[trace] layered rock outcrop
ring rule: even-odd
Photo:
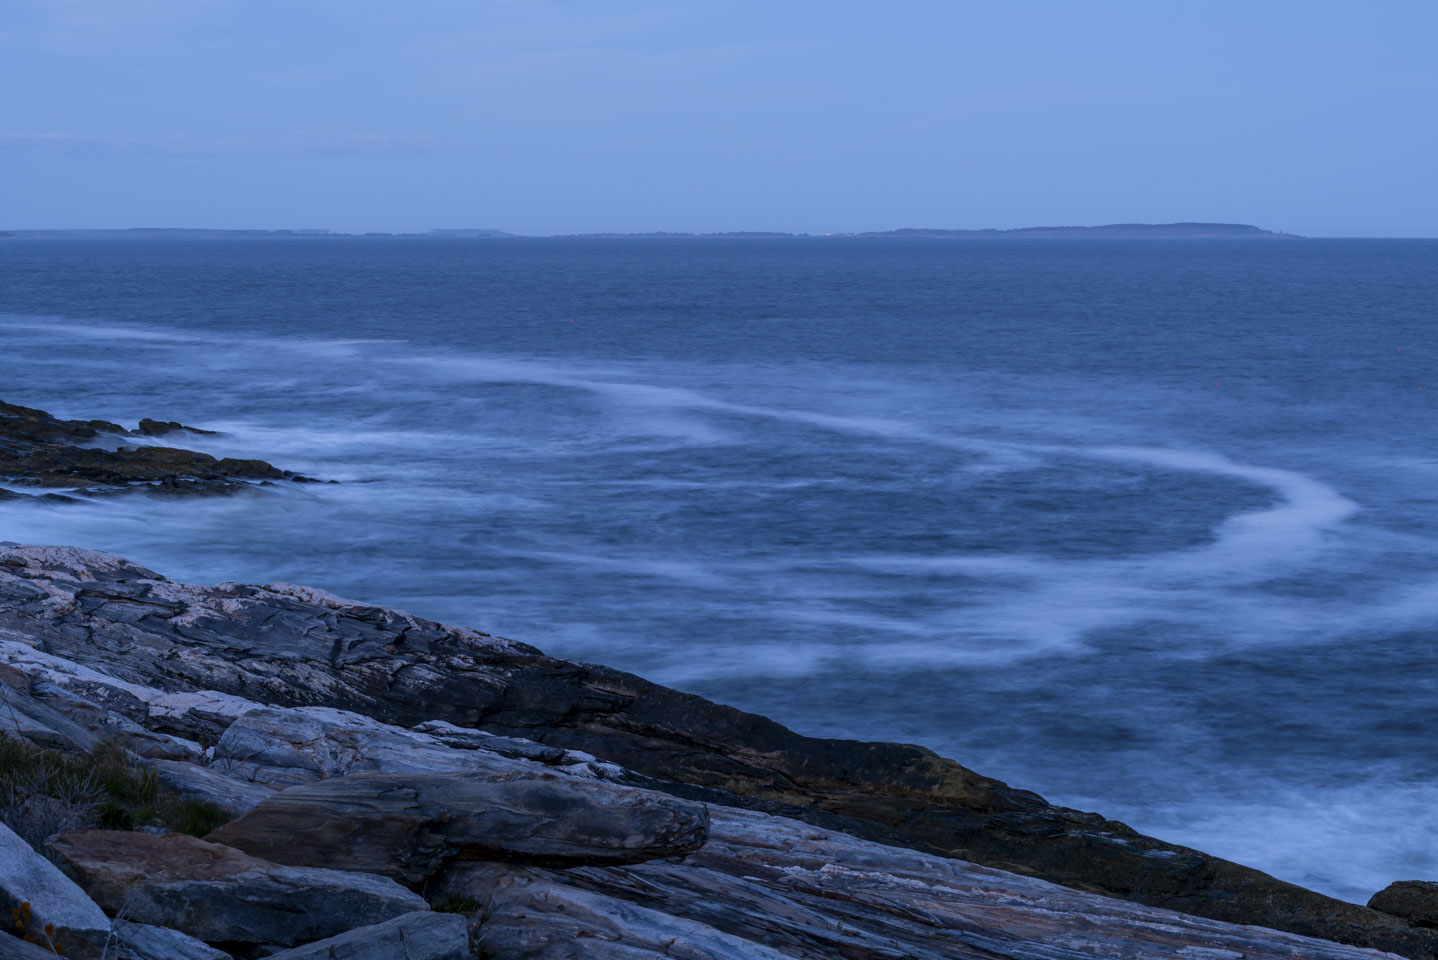
[[[608,669],[550,658],[526,645],[285,584],[180,585],[117,557],[69,548],[0,547],[0,733],[80,751],[99,741],[121,745],[171,783],[213,800],[238,819],[209,838],[247,846],[274,865],[288,821],[329,805],[346,839],[378,826],[382,842],[324,844],[324,868],[363,876],[384,872],[468,912],[474,943],[489,957],[615,956],[924,958],[1213,957],[1353,958],[1378,956],[1368,946],[1420,959],[1438,956],[1438,934],[1392,915],[1323,897],[1247,868],[1149,838],[1099,816],[1056,807],[914,746],[807,739],[773,723]],[[512,827],[504,845],[483,836],[492,811]],[[708,810],[707,842],[700,828],[700,803]],[[284,944],[281,933],[253,943]]]
[[[365,870],[417,884],[434,875],[451,859],[505,861],[555,865],[624,864],[684,855],[700,848],[708,837],[708,809],[649,790],[559,778],[553,774],[514,773],[487,776],[470,773],[396,774],[369,773],[291,787],[266,799],[245,815],[210,834],[215,841],[289,864]]]
[[[59,835],[48,845],[97,905],[105,910],[137,922],[170,928],[207,942],[265,943],[289,946],[325,938],[429,908],[426,900],[389,878],[368,874],[282,865],[248,855],[236,849],[177,833],[161,836],[140,832],[94,830]],[[294,836],[291,846],[303,844],[303,836]]]

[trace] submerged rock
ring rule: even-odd
[[[93,830],[60,835],[50,845],[90,896],[105,909],[138,922],[173,928],[205,942],[292,945],[327,937],[429,908],[424,899],[383,876],[275,864],[222,845],[179,834],[156,835],[118,831]],[[298,835],[291,842],[304,843]]]
[[[706,807],[647,790],[547,776],[517,780],[514,774],[487,776],[468,774],[362,774],[288,788],[265,800],[247,814],[211,833],[208,839],[284,863],[372,872],[415,884],[435,873],[451,858],[514,861],[556,865],[621,864],[682,855],[701,847],[709,833]]]

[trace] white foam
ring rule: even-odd
[[[1123,558],[1070,560],[1032,555],[856,555],[828,561],[879,573],[962,578],[979,586],[980,597],[961,607],[970,626],[958,634],[991,657],[1000,649],[1013,658],[1080,648],[1091,632],[1156,621],[1211,626],[1227,621],[1224,633],[1241,638],[1262,635],[1269,642],[1290,642],[1307,630],[1327,638],[1373,614],[1343,601],[1286,600],[1252,593],[1244,588],[1312,564],[1325,549],[1344,549],[1329,537],[1357,512],[1357,505],[1326,484],[1296,471],[1238,463],[1211,452],[1160,448],[1048,445],[1028,447],[1033,454],[1145,464],[1171,470],[1223,476],[1270,489],[1280,502],[1271,508],[1230,516],[1215,529],[1213,542],[1203,546]],[[896,665],[922,656],[923,648],[883,646],[879,658]],[[1407,603],[1418,617],[1438,601],[1422,590]],[[926,653],[938,660],[952,660],[952,633]]]
[[[87,323],[55,318],[48,318],[7,314],[0,314],[0,331],[13,330],[39,333],[48,340],[58,333],[70,337],[112,341],[117,340],[149,341],[158,343],[189,344],[213,343],[218,338],[208,333],[192,333],[149,326],[108,323]]]
[[[1220,455],[1199,451],[1122,447],[1079,448],[1076,452],[1087,456],[1153,465],[1170,469],[1223,476],[1265,486],[1281,499],[1274,508],[1231,516],[1218,528],[1216,544],[1204,549],[1203,559],[1213,570],[1267,568],[1276,562],[1291,563],[1307,560],[1324,547],[1323,533],[1340,525],[1355,513],[1359,506],[1328,485],[1300,473],[1284,469],[1236,463]],[[1181,564],[1190,570],[1198,558],[1187,552]]]
[[[1001,465],[1011,466],[1029,459],[1013,445],[975,438],[944,435],[906,421],[867,415],[839,415],[810,410],[733,402],[690,388],[644,382],[637,372],[611,367],[563,366],[529,361],[466,357],[462,358],[406,357],[394,362],[424,366],[460,379],[492,383],[525,383],[585,391],[606,397],[619,407],[700,412],[808,425],[827,430],[883,439],[924,443],[995,457]]]
[[[655,557],[645,557],[629,553],[616,556],[589,552],[571,552],[556,550],[530,550],[497,547],[489,549],[490,554],[553,563],[572,569],[585,569],[616,573],[635,574],[676,581],[695,586],[714,587],[725,585],[726,579],[705,565],[692,561]]]
[[[1171,802],[1157,806],[1127,807],[1108,796],[1102,800],[1102,812],[1148,834],[1259,869],[1275,877],[1356,903],[1365,903],[1371,895],[1394,880],[1438,877],[1438,825],[1431,813],[1438,805],[1438,784],[1417,782],[1377,771],[1371,779],[1341,786],[1308,785],[1275,793],[1267,784],[1254,784],[1251,795],[1201,792],[1192,802]],[[1096,798],[1066,797],[1050,799],[1089,810],[1100,805]]]

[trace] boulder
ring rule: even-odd
[[[362,774],[297,786],[279,792],[237,820],[214,831],[207,839],[284,863],[371,872],[415,883],[433,874],[451,857],[559,865],[622,864],[683,855],[701,847],[708,834],[708,812],[703,805],[678,800],[665,794],[603,782],[566,779],[550,775],[525,778],[448,773],[420,775]]]
[[[231,942],[292,946],[429,908],[424,899],[387,878],[360,873],[287,866],[262,860],[233,849],[180,834],[158,835],[117,831],[92,830],[60,835],[50,845],[94,900],[109,911],[137,922],[169,927],[211,943]]]
[[[152,925],[121,920],[115,920],[115,946],[113,952],[115,960],[233,960],[229,954],[177,930]]]
[[[32,938],[41,945],[58,947],[58,951],[77,957],[99,957],[110,935],[110,922],[101,909],[82,889],[7,827],[0,823],[0,920],[10,932]]]
[[[1438,882],[1422,881],[1397,881],[1378,892],[1368,902],[1369,907],[1404,919],[1422,927],[1438,927]]]
[[[469,944],[468,925],[463,916],[451,913],[415,913],[271,955],[267,960],[469,960],[472,956]]]

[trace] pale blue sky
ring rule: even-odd
[[[751,229],[822,232],[917,226],[972,227],[1189,220],[1240,221],[1310,235],[1438,236],[1438,1],[1208,0],[985,0],[762,0],[5,0],[0,6],[0,228],[171,226],[330,228],[349,231],[491,226],[520,233]]]

